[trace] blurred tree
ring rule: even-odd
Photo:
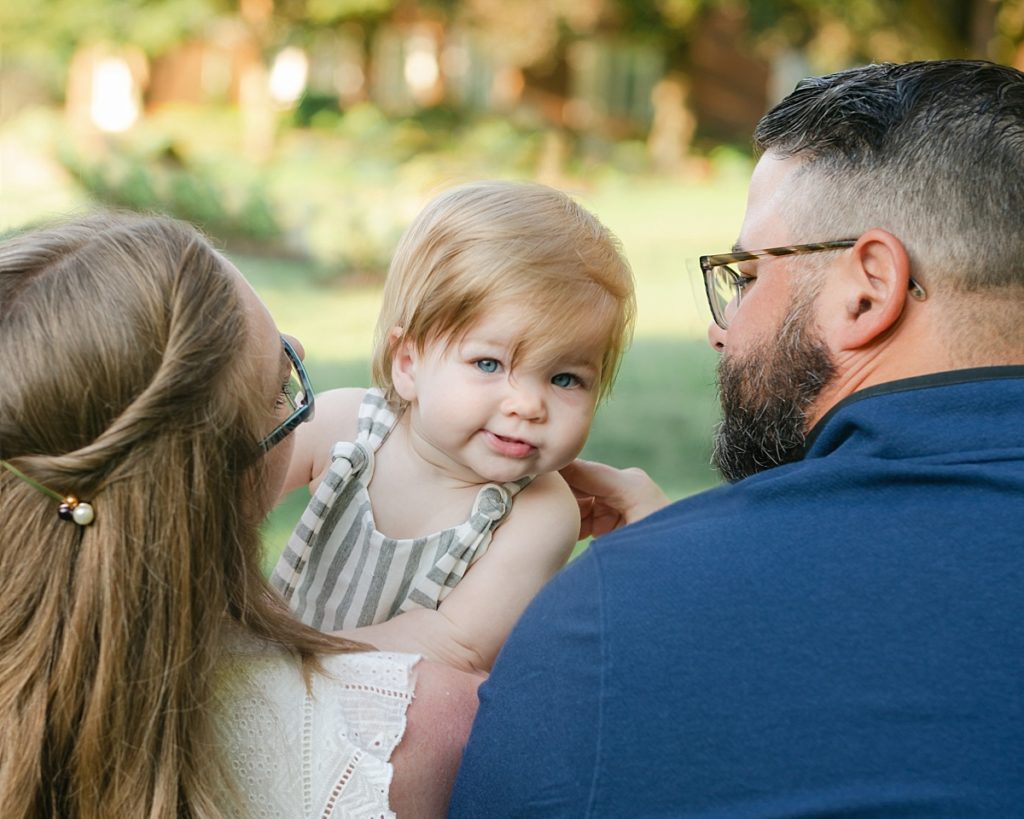
[[[4,0],[0,5],[0,48],[9,55],[35,54],[43,52],[68,58],[82,42],[102,42],[134,45],[151,54],[167,49],[188,36],[202,31],[211,19],[236,5],[228,0],[74,0]]]
[[[687,68],[689,53],[694,39],[699,36],[700,22],[703,16],[720,7],[734,5],[727,0],[643,0],[636,2],[629,0],[613,0],[614,14],[625,32],[651,39],[661,44],[667,51],[672,65],[676,68]]]
[[[1024,36],[1024,0],[759,0],[749,3],[750,27],[767,51],[794,48],[804,52],[815,70],[829,71],[860,62],[959,57],[985,58],[1012,63]]]
[[[274,0],[274,22],[280,38],[295,41],[313,38],[317,32],[332,31],[344,25],[357,25],[369,36],[379,24],[397,15],[403,6],[410,5],[406,0]]]
[[[1014,65],[1019,69],[1024,70],[1024,0],[1005,0],[1001,4],[996,20],[996,29],[993,48],[997,56],[1001,61]]]
[[[80,76],[74,88],[69,87],[71,67],[91,64],[82,54],[96,54],[102,48],[113,54],[132,55],[133,74],[139,79],[146,75],[145,57],[164,52],[190,36],[198,36],[216,16],[224,11],[230,0],[47,0],[0,0],[0,97],[8,97],[12,85],[24,85],[26,81],[37,86],[47,100],[58,100],[77,95],[89,78]]]
[[[295,20],[305,20],[314,25],[328,24],[356,19],[362,19],[389,14],[395,9],[398,0],[281,0],[281,10],[283,14]]]
[[[266,93],[268,67],[284,44],[308,47],[345,27],[346,36],[371,44],[384,24],[401,29],[400,38],[416,25],[432,27],[439,75],[436,96],[462,112],[471,112],[473,101],[486,98],[492,111],[510,111],[520,99],[558,131],[556,142],[589,129],[603,137],[640,137],[655,117],[654,96],[660,101],[662,132],[652,147],[662,166],[672,167],[674,146],[686,143],[693,128],[692,109],[700,110],[699,137],[726,141],[749,131],[747,120],[763,111],[765,81],[790,57],[794,72],[831,71],[857,62],[952,56],[982,56],[1024,67],[1024,0],[0,0],[0,84],[5,66],[45,62],[51,86],[62,85],[76,49],[94,43],[135,46],[151,57],[168,53],[184,42],[200,39],[228,17],[242,31],[237,96],[244,114],[247,155],[258,160],[269,155],[278,113]],[[460,36],[465,70],[462,88],[444,98],[445,70],[452,65]],[[369,88],[374,86],[373,62],[380,54],[367,47],[371,64],[359,66]]]
[[[487,51],[518,76],[522,97],[552,125],[572,131],[600,132],[608,136],[642,136],[655,117],[653,89],[668,74],[686,76],[690,67],[690,48],[701,13],[721,5],[729,0],[521,0],[512,4],[503,0],[463,0],[453,4],[453,18],[457,23],[475,31],[485,40]],[[684,151],[688,140],[685,127],[668,140],[683,146],[677,150]],[[671,115],[684,120],[689,117],[682,100]],[[566,142],[564,133],[557,141]]]

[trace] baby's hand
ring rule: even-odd
[[[635,522],[666,506],[670,501],[660,488],[643,470],[638,468],[618,469],[596,462],[578,459],[562,469],[561,474],[572,490],[580,507],[580,538],[603,535],[624,525]]]

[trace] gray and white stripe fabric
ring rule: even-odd
[[[296,526],[270,579],[301,621],[326,632],[377,623],[414,608],[436,608],[461,579],[473,561],[485,553],[494,531],[510,511],[513,497],[532,480],[532,476],[504,484],[482,485],[467,520],[454,527],[418,538],[392,539],[376,530],[367,488],[373,473],[374,455],[398,419],[378,389],[369,389],[359,409],[357,441],[334,444],[330,466]]]

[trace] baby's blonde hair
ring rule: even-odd
[[[600,397],[608,394],[632,334],[635,311],[633,276],[614,236],[598,219],[563,192],[540,184],[504,181],[484,181],[457,186],[435,197],[414,220],[401,238],[389,269],[376,330],[372,368],[374,384],[383,389],[389,401],[402,405],[391,378],[396,328],[421,351],[431,342],[456,343],[488,310],[515,303],[530,320],[530,336],[517,346],[516,357],[542,359],[547,351],[575,335],[601,335],[606,341],[598,387]]]

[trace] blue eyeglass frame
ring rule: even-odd
[[[314,392],[307,372],[301,359],[290,343],[282,335],[281,340],[284,351],[295,371],[302,391],[302,403],[293,410],[291,414],[259,443],[259,448],[264,452],[268,451],[288,435],[301,424],[313,418],[315,403]]]

